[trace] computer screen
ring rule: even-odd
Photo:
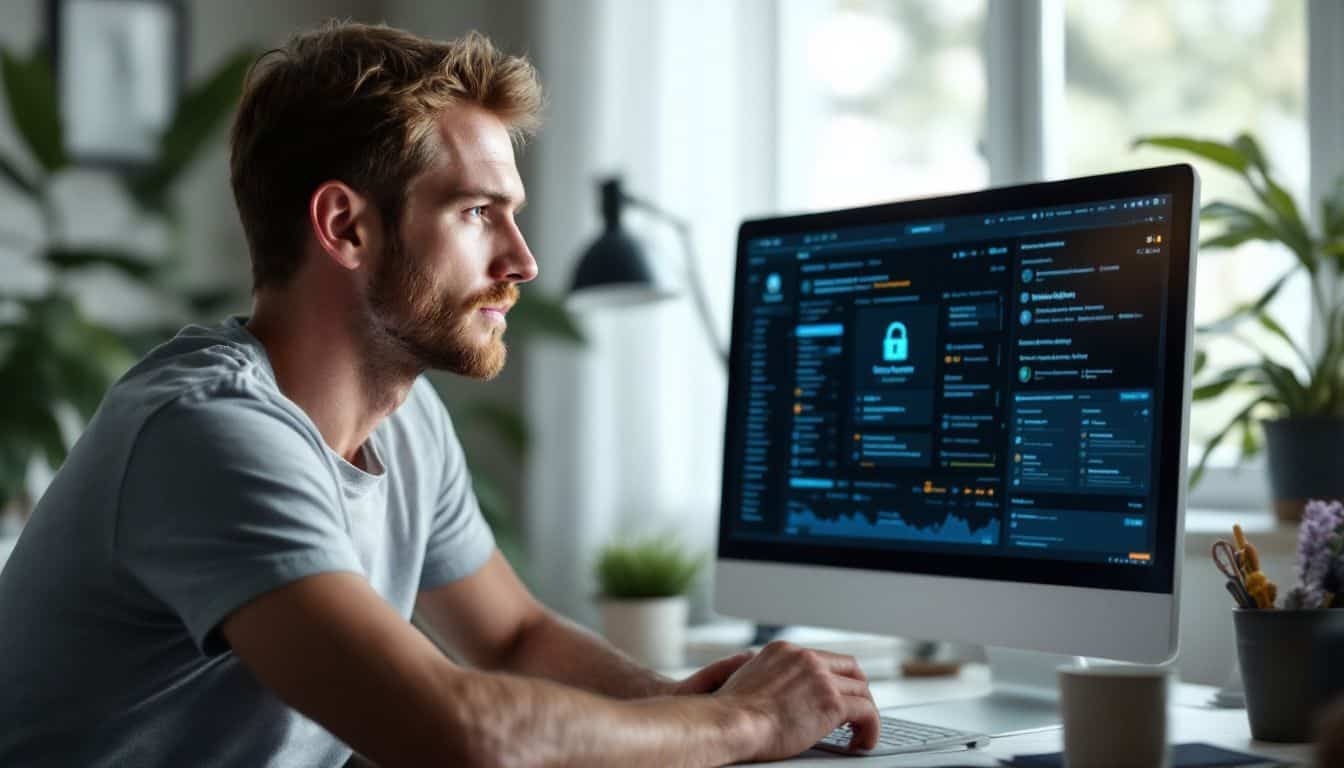
[[[720,559],[790,563],[1150,592],[1171,592],[1182,451],[1183,397],[1187,379],[1193,173],[1187,165],[841,211],[746,222],[739,237],[719,550]]]

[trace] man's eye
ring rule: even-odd
[[[476,218],[484,216],[486,211],[485,206],[475,206],[467,209],[466,213],[468,217]]]

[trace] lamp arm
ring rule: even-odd
[[[693,248],[691,229],[689,222],[643,199],[622,193],[623,201],[629,206],[643,211],[671,226],[676,231],[682,246],[684,263],[688,281],[701,325],[707,339],[713,350],[725,367],[727,367],[729,353],[726,347],[719,339],[714,327],[713,319],[703,281],[699,271]]]

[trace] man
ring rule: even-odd
[[[136,366],[115,386],[41,502],[0,579],[0,765],[340,766],[354,750],[380,765],[710,765],[796,754],[846,720],[857,724],[859,746],[873,745],[878,720],[865,680],[852,659],[778,644],[710,666],[680,682],[636,666],[597,638],[548,612],[519,583],[482,520],[449,418],[421,372],[436,367],[485,380],[504,365],[506,313],[538,268],[514,220],[525,199],[512,144],[534,127],[542,98],[533,68],[475,35],[444,45],[382,27],[339,23],[296,38],[259,59],[248,81],[232,133],[231,178],[253,265],[254,313],[213,328],[189,327]],[[446,657],[407,621],[416,607],[460,663]]]

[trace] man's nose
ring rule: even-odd
[[[510,222],[506,241],[496,259],[494,272],[491,276],[496,280],[517,283],[529,282],[538,276],[538,265],[521,231],[514,222]]]

